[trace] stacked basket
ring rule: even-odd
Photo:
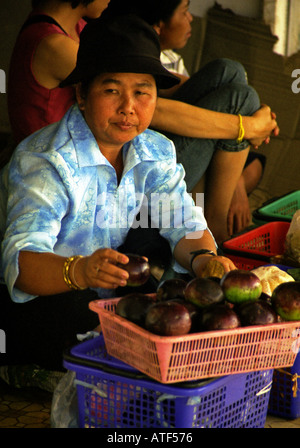
[[[127,364],[109,355],[106,350],[103,337],[99,337],[82,343],[72,349],[65,357],[64,366],[75,373],[76,379],[80,427],[113,428],[263,428],[265,424],[272,381],[273,370],[258,371],[235,375],[230,375],[219,378],[199,381],[183,382],[171,385],[162,384],[149,378]]]
[[[253,221],[258,227],[235,237],[223,243],[222,248],[226,255],[233,260],[238,268],[250,270],[259,266],[271,263],[273,257],[284,255],[285,243],[285,239],[292,219],[295,212],[300,209],[300,190],[296,190],[278,198],[274,198],[264,204],[253,212]],[[291,419],[300,417],[300,390],[298,387],[298,383],[300,375],[300,354],[298,354],[292,367],[287,367],[283,369],[275,369],[273,377],[273,385],[270,396],[269,409],[269,413]],[[282,266],[278,265],[280,269],[287,270],[287,266]]]
[[[191,334],[174,337],[157,336],[118,316],[115,312],[119,298],[90,302],[90,308],[98,313],[103,335],[74,347],[65,359],[65,367],[75,372],[78,398],[80,427],[120,428],[227,428],[264,427],[269,405],[269,412],[292,418],[298,417],[298,404],[295,400],[300,359],[297,353],[300,331],[300,322],[281,322],[274,324]],[[285,240],[291,219],[270,219],[257,227],[224,243],[222,247],[226,255],[232,258],[238,268],[250,270],[258,266],[269,264],[273,256],[283,254]]]

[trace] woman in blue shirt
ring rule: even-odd
[[[230,237],[234,232],[239,232],[249,225],[251,216],[247,194],[257,185],[262,175],[263,166],[256,156],[253,162],[247,158],[251,144],[256,148],[264,142],[268,143],[271,135],[277,136],[279,132],[275,115],[267,105],[261,105],[257,92],[248,84],[246,70],[239,62],[223,58],[219,58],[208,63],[190,77],[185,70],[181,60],[176,60],[176,54],[172,50],[180,50],[187,44],[192,32],[192,16],[189,11],[189,0],[155,0],[144,2],[137,0],[111,0],[102,17],[126,14],[133,12],[153,26],[159,34],[163,63],[165,67],[174,72],[180,77],[182,83],[171,89],[160,90],[156,108],[151,125],[174,141],[178,162],[184,166],[188,191],[193,193],[194,197],[203,191],[205,179],[205,215],[209,226],[219,244]]]
[[[0,326],[7,334],[7,352],[0,363],[37,362],[47,367],[60,368],[62,349],[75,341],[76,333],[92,330],[97,323],[96,316],[88,310],[88,301],[100,297],[115,295],[115,289],[126,285],[128,273],[115,264],[128,262],[128,257],[117,250],[125,241],[130,228],[135,225],[138,213],[142,224],[145,214],[150,214],[152,224],[168,242],[174,255],[176,271],[200,275],[207,263],[216,252],[216,246],[200,208],[196,207],[186,191],[183,166],[177,164],[173,142],[153,131],[147,130],[155,110],[158,87],[172,87],[179,79],[161,66],[159,42],[153,29],[140,19],[133,17],[123,17],[104,24],[88,24],[82,34],[76,67],[62,85],[76,84],[77,104],[72,106],[61,121],[42,129],[26,139],[18,146],[9,164],[2,170],[0,178],[1,233],[3,238],[1,260],[3,277],[10,295],[3,295],[4,312]],[[226,271],[234,269],[233,263],[225,257],[216,256]],[[205,251],[194,258],[191,252],[196,250]],[[162,210],[156,203],[163,200]],[[165,202],[171,206],[164,209]]]

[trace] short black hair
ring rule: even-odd
[[[181,0],[148,0],[146,5],[145,0],[110,0],[109,4],[105,11],[102,13],[102,17],[107,17],[126,14],[133,13],[137,15],[143,19],[152,26],[162,21],[166,23],[170,20],[174,12],[181,2]]]
[[[81,4],[85,6],[86,6],[94,1],[95,0],[58,0],[62,3],[70,3],[73,9],[74,9],[80,5]],[[42,4],[44,0],[32,0],[32,8],[36,8],[41,4]]]

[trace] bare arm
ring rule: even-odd
[[[192,255],[189,253],[196,250],[207,249],[213,251],[216,255],[217,251],[216,246],[212,237],[208,230],[205,230],[203,233],[199,231],[199,238],[195,239],[189,238],[182,238],[177,244],[174,251],[174,256],[178,263],[182,266],[188,270],[191,270],[191,263]],[[193,271],[197,276],[201,276],[202,273],[207,264],[212,258],[223,266],[225,273],[236,268],[234,264],[231,260],[227,258],[222,256],[218,256],[212,257],[213,256],[208,254],[204,254],[196,257],[193,262]]]
[[[221,113],[205,109],[182,102],[164,98],[158,98],[157,105],[151,125],[154,128],[163,131],[194,138],[235,139],[238,137],[239,123],[239,119],[237,115]],[[275,116],[268,106],[263,105],[252,117],[243,116],[243,124],[245,131],[245,139],[249,140],[254,146],[258,146],[267,139],[272,133],[276,136],[279,132]]]
[[[39,45],[34,56],[32,67],[34,75],[40,84],[49,89],[57,87],[61,81],[65,79],[72,71],[76,65],[76,61],[79,44],[75,41],[67,36],[60,34],[52,34],[43,39]]]
[[[36,295],[51,295],[71,291],[63,279],[63,268],[66,258],[50,253],[39,253],[27,251],[21,251],[19,255],[19,275],[16,281],[16,287],[21,290],[29,294]],[[79,259],[73,271],[70,266],[70,275],[72,282],[76,279],[76,283],[85,289],[89,287],[113,289],[119,286],[125,286],[128,275],[126,271],[119,268],[115,265],[117,262],[128,263],[128,257],[118,252],[111,249],[100,249],[91,255]]]
[[[28,251],[21,251],[19,255],[19,274],[15,286],[26,293],[39,296],[59,294],[70,290],[64,280],[63,273],[63,268],[66,258],[52,253],[40,253]],[[70,277],[73,282],[78,284],[83,288],[101,288],[114,289],[120,286],[125,286],[128,278],[128,273],[124,270],[116,266],[117,262],[126,264],[129,261],[127,256],[111,249],[99,249],[91,255],[79,259],[77,263],[70,270]],[[202,237],[197,239],[190,239],[182,238],[175,247],[174,255],[177,261],[186,269],[190,270],[191,251],[201,249],[208,249],[216,252],[216,247],[212,237],[208,231],[204,231]],[[212,257],[211,255],[201,255],[196,257],[193,263],[193,272],[199,276]],[[213,258],[218,261],[223,265],[225,272],[236,268],[234,265],[227,257],[218,256]]]

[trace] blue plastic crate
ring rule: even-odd
[[[275,415],[289,419],[295,419],[300,417],[300,388],[299,384],[300,378],[300,354],[299,352],[293,366],[274,370],[273,384],[270,395],[269,408],[269,413]]]
[[[120,370],[131,372],[138,374],[139,372],[135,368],[108,354],[106,349],[103,335],[101,334],[100,336],[79,344],[73,347],[70,352],[71,356],[79,358],[79,359],[87,362],[97,363],[97,366],[102,365]]]
[[[80,427],[114,428],[263,428],[265,424],[273,374],[273,370],[267,370],[242,374],[230,375],[215,379],[192,382],[178,383],[170,385],[161,384],[107,354],[102,336],[76,346],[64,360],[64,364],[66,368],[75,372],[76,376],[79,417]]]

